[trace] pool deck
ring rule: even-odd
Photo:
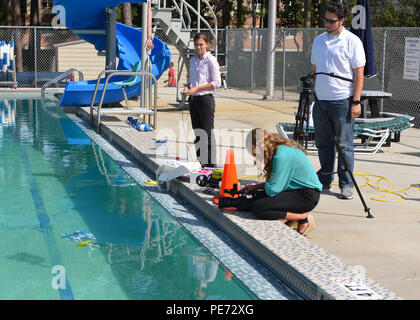
[[[355,295],[354,287],[345,287],[340,281],[362,279],[362,288],[384,299],[420,299],[419,281],[420,277],[420,205],[420,191],[414,188],[401,193],[407,198],[399,202],[372,201],[371,197],[385,194],[365,185],[366,179],[356,174],[367,174],[384,177],[392,181],[392,190],[402,190],[413,184],[420,184],[420,130],[412,128],[401,133],[401,142],[383,148],[375,155],[356,155],[354,172],[364,198],[374,219],[367,219],[363,206],[356,192],[353,200],[341,200],[337,198],[339,189],[335,185],[331,194],[323,194],[319,204],[312,213],[318,226],[304,237],[299,235],[279,221],[268,221],[256,220],[250,213],[232,212],[221,212],[212,202],[212,195],[207,194],[198,186],[179,179],[171,185],[171,191],[194,205],[210,220],[249,250],[275,272],[284,281],[307,297],[313,299],[360,299],[364,297]],[[154,132],[138,132],[115,117],[103,117],[102,135],[137,158],[149,170],[154,171],[161,160],[156,155],[155,144],[156,134],[161,135],[163,130],[171,129],[176,135],[174,143],[180,156],[185,148],[185,140],[192,150],[192,133],[188,112],[179,110],[175,101],[175,88],[159,88],[158,111],[158,130]],[[294,122],[294,113],[297,108],[297,101],[265,101],[260,95],[229,89],[217,91],[215,125],[216,129],[238,132],[240,138],[243,131],[257,127],[276,132],[276,122]],[[255,168],[249,163],[242,163],[243,141],[234,139],[219,145],[218,162],[222,168],[228,144],[233,144],[239,176],[256,174]],[[317,155],[308,155],[315,168],[319,168]],[[80,108],[79,116],[86,119],[89,108]],[[396,195],[388,195],[382,200],[401,200]],[[180,124],[181,119],[186,120],[185,130]],[[381,182],[381,187],[390,189],[386,182]]]

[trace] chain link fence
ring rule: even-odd
[[[217,55],[218,61],[221,66],[226,66],[226,39],[227,29],[218,29],[217,34],[217,49],[218,54]],[[165,33],[162,29],[156,28],[154,31],[154,36],[158,37],[161,40],[171,45],[171,40]],[[209,29],[205,29],[201,28],[199,31],[206,34],[211,42],[212,46],[212,51],[215,51],[216,40]],[[190,38],[192,42],[192,40],[198,32],[198,29],[191,29],[191,34]]]
[[[415,117],[414,123],[416,127],[420,128],[420,82],[416,81],[403,79],[405,52],[405,37],[420,38],[420,28],[372,28],[377,71],[377,76],[370,79],[365,79],[364,90],[377,90],[392,93],[392,98],[383,100],[383,111],[388,112],[407,114]],[[266,91],[266,78],[267,44],[268,29],[232,29],[226,31],[226,48],[227,82],[230,87],[246,90],[264,95]],[[315,38],[326,30],[322,28],[316,29],[285,29],[276,29],[275,58],[275,95],[278,99],[291,100],[298,100],[301,89],[299,79],[310,72],[310,60],[312,45]]]
[[[0,39],[8,43],[12,40],[15,44],[17,79],[18,87],[39,87],[65,70],[63,60],[67,61],[67,65],[73,66],[76,62],[91,65],[92,73],[96,76],[104,67],[103,57],[98,57],[95,52],[91,59],[69,52],[66,57],[61,48],[83,42],[66,28],[38,27],[10,27],[2,26],[0,30]],[[405,47],[405,37],[420,38],[420,28],[372,28],[377,70],[377,76],[371,79],[365,79],[364,90],[378,90],[392,93],[392,98],[383,100],[383,111],[407,114],[415,117],[414,124],[420,128],[420,81],[403,80]],[[264,95],[266,90],[267,41],[268,29],[258,28],[253,31],[252,29],[218,29],[218,63],[227,70],[226,80],[229,87],[246,90]],[[283,28],[276,30],[275,81],[275,95],[278,99],[291,100],[298,100],[300,91],[299,79],[310,72],[310,57],[313,40],[325,29],[293,29]],[[155,36],[169,43],[171,43],[161,29],[155,29]],[[215,42],[208,29],[199,30],[208,33],[214,49]],[[71,76],[58,85],[64,86]],[[198,31],[192,30],[191,39]],[[2,73],[0,81],[7,80]]]
[[[0,28],[0,40],[4,40],[8,44],[11,40],[15,45],[15,56],[16,78],[19,87],[38,87],[60,74],[58,67],[58,58],[56,45],[81,40],[67,29],[60,29],[48,27],[6,27],[4,26]],[[70,77],[63,79],[62,83],[57,85],[64,86],[66,81],[70,81]],[[0,78],[0,86],[2,81],[7,80]]]
[[[415,117],[414,123],[417,128],[420,128],[420,81],[407,80],[403,79],[405,55],[405,38],[408,37],[420,38],[420,28],[387,28],[383,29],[378,29],[374,30],[375,51],[378,71],[378,77],[366,81],[366,89],[372,89],[380,88],[383,91],[392,93],[392,99],[384,99],[384,111],[408,114]]]

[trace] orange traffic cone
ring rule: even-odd
[[[234,151],[231,149],[227,151],[222,180],[221,184],[219,197],[227,197],[236,198],[239,196],[237,195],[232,195],[228,193],[225,192],[225,190],[229,190],[233,189],[235,184],[238,186],[238,179],[236,165],[234,159]]]

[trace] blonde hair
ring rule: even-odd
[[[250,153],[259,160],[261,161],[261,157],[263,157],[262,162],[264,165],[263,172],[266,179],[269,179],[271,175],[273,167],[273,159],[277,149],[281,145],[285,145],[291,147],[297,148],[301,150],[306,154],[306,150],[296,142],[297,141],[282,138],[263,129],[255,128],[248,135],[246,139],[246,145]]]

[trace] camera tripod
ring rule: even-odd
[[[300,79],[303,86],[300,96],[298,110],[296,117],[296,121],[293,138],[302,146],[307,149],[309,137],[309,110],[311,97],[313,97],[313,101],[320,111],[323,122],[329,133],[331,139],[345,168],[344,172],[348,172],[364,207],[364,211],[368,214],[366,218],[373,218],[370,212],[370,208],[368,208],[361,193],[353,174],[349,168],[348,164],[338,143],[333,130],[327,118],[326,112],[321,106],[320,102],[313,88],[313,79],[315,75],[325,75],[353,83],[353,80],[338,76],[333,73],[328,73],[320,72],[318,73],[312,73]]]

